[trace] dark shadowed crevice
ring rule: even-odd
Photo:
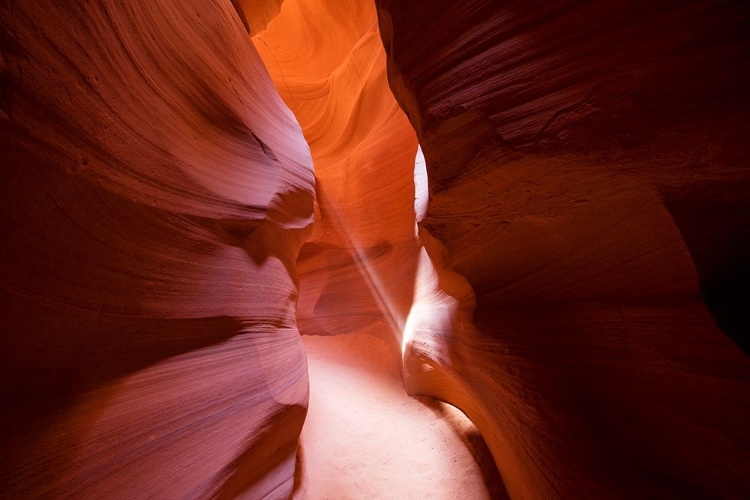
[[[743,199],[746,195],[740,186],[714,185],[704,185],[679,193],[669,192],[665,193],[665,204],[682,235],[693,260],[700,279],[700,286],[704,301],[717,325],[737,346],[750,354],[750,230],[750,204]]]

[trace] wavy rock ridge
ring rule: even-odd
[[[397,343],[413,297],[413,287],[418,251],[414,225],[414,160],[417,147],[415,133],[387,87],[385,55],[377,30],[377,18],[374,5],[361,1],[285,0],[279,14],[254,41],[281,96],[296,116],[311,149],[317,183],[316,225],[312,236],[302,249],[299,262],[301,288],[299,306],[300,330],[305,334],[370,333]]]
[[[110,1],[82,2],[41,1],[3,4],[2,73],[2,252],[0,260],[1,311],[3,322],[1,370],[3,454],[0,476],[3,497],[156,498],[287,498],[291,491],[297,441],[306,411],[308,390],[305,357],[296,326],[296,256],[312,225],[314,182],[309,150],[294,118],[279,97],[230,2]]]
[[[486,438],[512,498],[741,498],[748,490],[750,437],[745,424],[750,416],[750,362],[739,346],[746,345],[746,288],[750,173],[745,162],[748,106],[747,29],[750,12],[742,2],[667,2],[654,6],[622,2],[461,2],[436,8],[434,2],[377,0],[380,28],[388,56],[389,83],[420,138],[430,179],[431,203],[419,231],[433,266],[420,267],[417,302],[408,322],[405,360],[408,390],[452,402],[467,412]]]
[[[742,0],[665,1],[655,5],[625,1],[491,1],[364,0],[37,1],[0,4],[0,148],[4,175],[0,190],[0,312],[4,324],[0,342],[0,496],[122,498],[288,498],[292,492],[297,443],[308,403],[307,366],[298,330],[309,334],[366,333],[404,342],[404,381],[409,393],[431,395],[464,409],[486,439],[511,498],[744,498],[750,490],[750,364],[747,339],[750,262],[750,170],[747,166],[750,71],[750,10]],[[414,234],[414,159],[419,138],[430,179],[430,208]]]

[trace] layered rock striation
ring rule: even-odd
[[[296,448],[308,401],[307,367],[298,329],[310,334],[367,333],[402,342],[405,387],[413,394],[429,394],[462,408],[481,430],[512,498],[743,498],[750,489],[750,370],[747,305],[750,252],[749,86],[750,10],[741,0],[644,3],[618,1],[486,2],[262,0],[84,2],[37,0],[0,5],[0,148],[4,175],[0,190],[0,312],[4,323],[0,341],[0,492],[9,498],[68,497],[115,498],[288,498],[292,492]],[[418,137],[430,179],[430,206],[415,235],[414,163]]]
[[[281,100],[230,1],[116,1],[66,2],[40,1],[2,4],[2,82],[0,132],[3,165],[1,190],[0,313],[3,323],[0,345],[1,443],[0,496],[11,498],[69,497],[84,498],[287,498],[291,494],[297,441],[307,408],[308,384],[305,357],[296,324],[296,256],[312,225],[314,181],[309,149],[291,112]]]
[[[314,232],[301,251],[299,262],[301,288],[299,306],[300,330],[305,334],[371,333],[397,343],[411,303],[419,247],[415,237],[414,186],[414,160],[417,148],[415,133],[387,86],[385,54],[378,32],[376,11],[372,3],[360,1],[285,0],[277,17],[253,40],[266,65],[281,96],[296,116],[310,146],[317,181],[316,222]]]
[[[489,2],[479,0],[453,3],[377,0],[380,29],[388,57],[389,84],[418,134],[427,163],[431,195],[429,211],[419,228],[426,250],[421,260],[415,306],[407,323],[405,361],[409,391],[438,397],[462,408],[483,432],[512,498],[742,498],[750,488],[750,433],[750,360],[744,350],[746,317],[750,174],[747,165],[749,54],[747,31],[750,12],[742,1],[669,2],[650,5],[621,2]]]

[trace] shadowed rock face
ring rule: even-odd
[[[307,374],[304,353],[296,326],[296,256],[312,225],[314,182],[309,151],[297,123],[278,96],[230,1],[5,2],[2,7],[2,85],[0,127],[3,173],[1,188],[0,312],[3,322],[0,350],[2,461],[0,480],[3,497],[152,498],[238,497],[285,498],[291,493],[295,451],[307,404]]]
[[[632,2],[449,2],[377,0],[391,87],[418,133],[430,176],[431,203],[420,233],[430,258],[420,267],[415,308],[406,329],[411,339],[405,356],[408,390],[444,399],[464,409],[485,435],[512,498],[741,498],[749,491],[750,358],[739,347],[747,320],[747,266],[750,261],[750,169],[746,166],[750,78],[748,32],[750,11],[742,1],[659,2],[658,6]]]
[[[275,18],[279,13],[282,4],[284,0],[231,0],[248,32],[252,35],[256,35],[263,32],[266,28],[269,22]]]

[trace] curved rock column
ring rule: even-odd
[[[308,390],[306,363],[296,324],[296,256],[312,225],[314,181],[309,149],[293,116],[280,99],[230,0],[38,1],[2,4],[2,84],[0,98],[0,146],[2,153],[0,275],[0,394],[2,398],[0,496],[11,498],[67,497],[84,498],[287,498],[291,495],[297,439],[306,413]]]

